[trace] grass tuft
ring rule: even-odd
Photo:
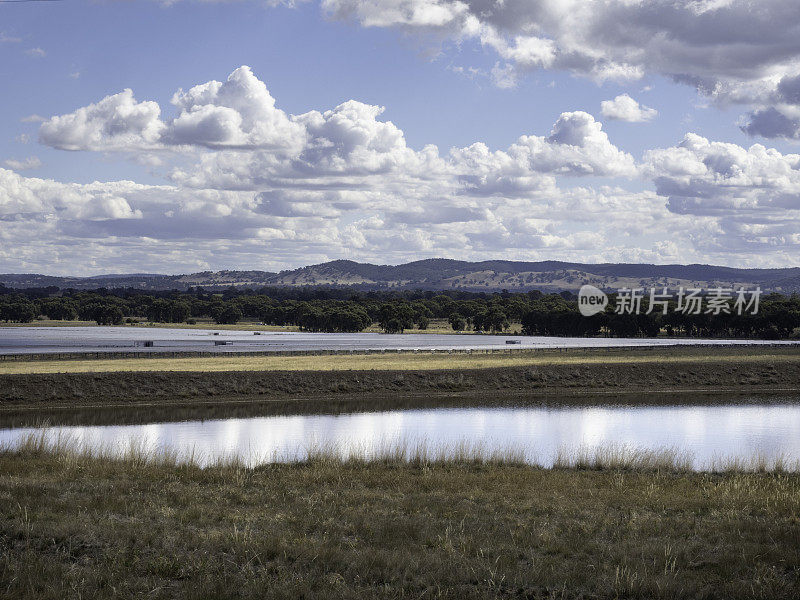
[[[782,454],[772,457],[759,453],[749,458],[731,457],[714,457],[709,471],[716,473],[795,473],[800,472],[800,460],[793,460],[785,454]]]
[[[576,449],[559,449],[553,463],[554,469],[605,470],[659,472],[663,471],[683,473],[693,470],[693,459],[690,453],[674,448],[651,449],[637,448],[622,444],[612,444],[602,447],[580,447]]]

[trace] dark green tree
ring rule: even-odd
[[[217,324],[236,324],[243,316],[242,311],[235,305],[231,304],[227,304],[214,318]]]
[[[460,331],[464,330],[465,326],[465,319],[458,313],[454,312],[449,315],[448,320],[451,327],[454,331]]]

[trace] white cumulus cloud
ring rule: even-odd
[[[601,101],[601,113],[605,118],[635,123],[649,121],[656,117],[658,113],[655,109],[642,105],[637,101],[627,94],[620,94],[612,100]]]
[[[137,102],[131,89],[127,89],[119,93],[105,98],[99,102],[79,109],[72,113],[53,117],[41,124],[39,132],[40,142],[64,150],[117,150],[150,148],[158,146],[164,125],[159,119],[160,107],[156,102]]]

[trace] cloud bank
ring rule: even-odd
[[[292,115],[280,110],[264,84],[246,67],[237,68],[224,82],[211,81],[174,94],[175,117],[164,119],[161,107],[126,90],[40,124],[40,142],[59,149],[118,153],[152,165],[169,183],[157,186],[125,181],[74,184],[23,176],[14,170],[0,168],[0,264],[10,271],[87,272],[118,270],[174,271],[213,268],[285,268],[342,257],[381,262],[398,262],[429,256],[528,259],[561,258],[587,261],[708,262],[758,266],[796,264],[800,237],[800,157],[755,145],[750,148],[718,143],[690,134],[676,146],[647,152],[639,162],[615,145],[592,115],[581,111],[562,113],[548,132],[523,134],[506,149],[493,149],[483,142],[443,151],[433,145],[410,148],[400,126],[380,118],[384,108],[351,100],[332,108]],[[419,14],[415,19],[436,20],[433,15]],[[643,183],[650,182],[656,190],[641,190]]]

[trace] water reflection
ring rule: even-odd
[[[117,405],[86,408],[9,408],[0,410],[0,429],[65,425],[122,425],[249,418],[254,417],[302,415],[331,415],[412,410],[417,409],[471,408],[542,408],[587,407],[586,415],[592,415],[590,409],[599,406],[627,407],[682,406],[758,405],[799,404],[800,398],[790,395],[761,394],[667,393],[595,395],[589,394],[550,396],[505,391],[502,395],[488,396],[484,393],[405,395],[399,397],[377,396],[296,399],[235,402],[193,398],[185,403],[178,402],[160,405]]]
[[[146,450],[172,449],[183,455],[191,452],[203,463],[235,455],[252,462],[303,458],[310,446],[337,447],[341,452],[378,450],[394,442],[426,442],[435,446],[454,447],[461,443],[478,444],[490,452],[512,449],[523,450],[528,461],[548,465],[559,448],[592,448],[618,444],[639,448],[674,448],[691,453],[696,468],[706,468],[718,457],[749,459],[755,456],[800,458],[800,406],[793,404],[738,404],[717,406],[573,407],[489,407],[435,408],[332,414],[280,415],[132,425],[86,426],[61,426],[53,428],[54,433],[70,436],[93,447],[126,449],[132,439],[138,440]],[[0,443],[8,444],[31,432],[34,428],[0,429]]]

